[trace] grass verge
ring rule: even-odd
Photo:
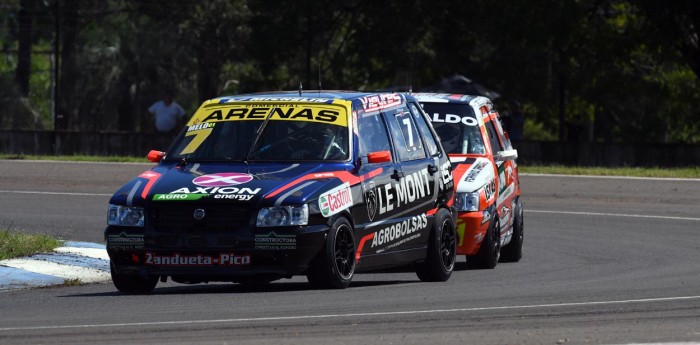
[[[69,279],[64,279],[63,286],[78,286],[82,284],[82,281],[78,278],[67,278]]]
[[[10,259],[18,257],[29,256],[33,254],[45,252],[50,252],[64,243],[63,241],[49,235],[43,234],[29,234],[21,232],[11,231],[8,229],[4,230],[0,230],[0,260]]]

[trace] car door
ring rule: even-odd
[[[425,247],[427,244],[438,191],[440,178],[438,164],[435,157],[431,156],[427,150],[413,114],[407,106],[403,105],[383,113],[391,135],[400,167],[391,177],[393,181],[394,197],[393,206],[396,210],[394,217],[397,224],[401,224],[401,231],[389,250],[398,251]]]
[[[367,268],[379,266],[387,263],[381,258],[386,251],[390,236],[384,236],[389,233],[385,228],[389,227],[396,212],[393,207],[394,196],[392,176],[395,176],[400,169],[384,118],[379,111],[365,112],[360,109],[356,109],[358,147],[357,150],[360,163],[357,173],[361,176],[362,196],[363,203],[351,210],[356,223],[358,245],[357,250],[358,268]]]
[[[492,152],[497,169],[498,183],[498,192],[496,204],[499,217],[501,224],[501,238],[506,238],[511,235],[512,231],[513,213],[513,206],[516,195],[517,182],[516,178],[515,164],[514,160],[498,159],[498,153],[510,149],[510,145],[504,134],[498,118],[498,113],[491,111],[486,119],[485,125],[491,144]]]

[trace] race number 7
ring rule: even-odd
[[[413,140],[412,125],[410,119],[411,118],[405,117],[402,122],[406,126],[408,135],[408,144],[407,146],[412,148],[414,145]]]
[[[194,136],[194,137],[184,149],[179,153],[182,155],[191,153],[197,150],[197,149],[211,133],[214,129],[210,127],[211,128],[207,128],[186,133],[185,137]]]

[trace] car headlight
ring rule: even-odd
[[[265,208],[262,209],[258,212],[256,224],[259,227],[268,227],[287,226],[304,225],[308,225],[308,207],[306,204],[302,206],[280,206]]]
[[[110,204],[108,211],[108,219],[107,223],[110,225],[125,226],[144,227],[144,209],[141,207],[135,207],[125,206]]]
[[[477,192],[467,193],[457,193],[455,197],[455,206],[458,211],[479,211],[479,206],[480,194],[477,190]]]

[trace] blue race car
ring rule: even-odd
[[[225,281],[247,284],[258,284],[305,274],[312,285],[324,288],[346,288],[355,273],[414,263],[418,277],[424,281],[446,281],[453,271],[456,249],[455,210],[452,204],[454,189],[450,163],[426,115],[413,97],[395,93],[378,94],[351,92],[308,92],[302,95],[282,92],[223,97],[205,101],[192,117],[167,152],[150,151],[149,160],[158,164],[121,187],[111,198],[105,235],[114,285],[118,290],[129,293],[147,293],[153,290],[159,279],[185,283]]]

